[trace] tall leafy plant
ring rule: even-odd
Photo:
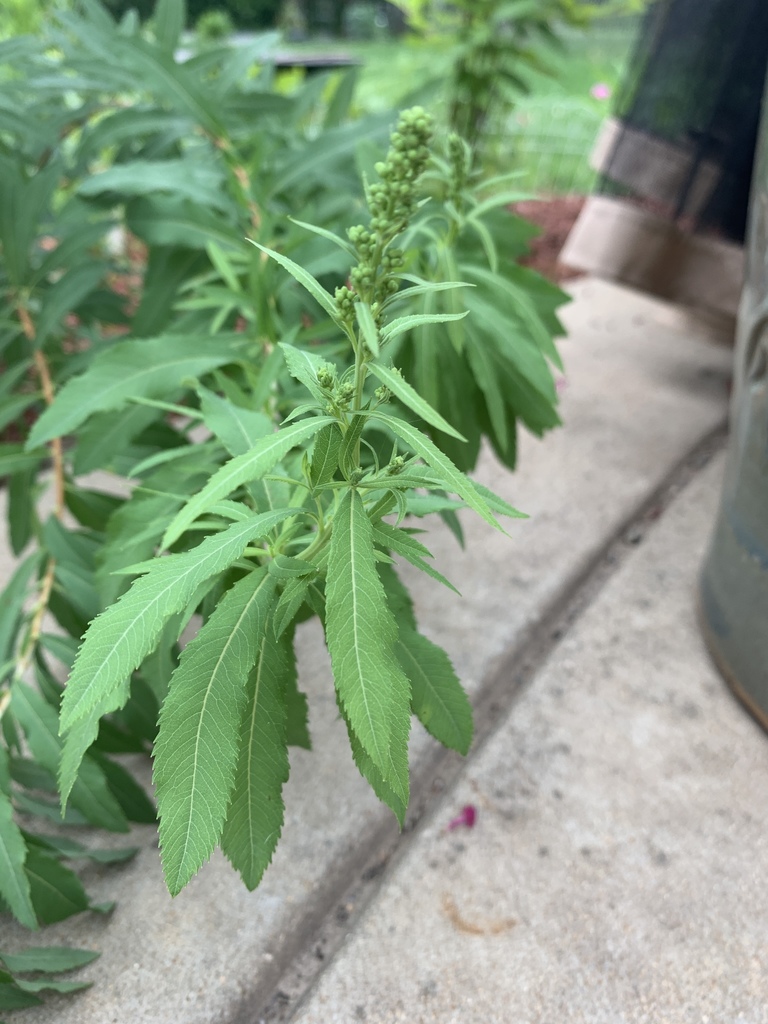
[[[459,439],[458,432],[405,379],[389,358],[398,337],[413,328],[460,320],[464,313],[397,314],[397,305],[413,294],[433,294],[457,285],[431,283],[403,272],[404,252],[396,245],[417,213],[419,181],[429,161],[430,120],[420,107],[401,115],[386,159],[375,167],[380,180],[367,186],[370,223],[350,228],[347,240],[321,229],[321,237],[353,258],[348,281],[331,295],[313,275],[281,252],[256,246],[292,276],[328,315],[343,347],[336,359],[323,358],[311,347],[280,343],[289,372],[304,387],[305,399],[274,431],[265,416],[230,397],[199,388],[202,420],[233,454],[167,522],[158,548],[169,553],[124,571],[138,577],[122,597],[93,621],[74,665],[60,708],[64,742],[60,781],[66,803],[102,716],[121,710],[130,696],[129,681],[164,637],[173,644],[193,612],[199,611],[203,620],[171,676],[161,711],[154,755],[163,866],[171,893],[179,892],[219,843],[250,888],[259,882],[281,830],[288,741],[307,742],[306,701],[297,686],[292,640],[296,622],[313,612],[323,620],[339,706],[357,766],[402,823],[408,799],[407,743],[412,711],[440,741],[465,752],[472,736],[470,707],[446,655],[417,631],[408,595],[392,567],[393,555],[401,556],[444,583],[427,550],[402,522],[417,491],[437,495],[434,510],[466,504],[498,528],[497,514],[520,514],[465,476],[414,422],[414,418]],[[32,430],[31,445],[52,440],[79,407],[79,394],[96,383],[96,368],[68,384]],[[186,471],[206,465],[206,454],[193,447]]]
[[[119,757],[151,750],[162,706],[158,776],[171,885],[179,886],[213,841],[231,847],[249,885],[256,883],[264,862],[247,863],[236,825],[206,825],[204,849],[174,862],[174,835],[190,823],[173,783],[175,703],[206,667],[201,642],[180,650],[179,633],[191,619],[227,649],[215,679],[231,693],[230,725],[263,697],[273,745],[261,764],[242,765],[243,734],[228,734],[229,768],[212,784],[218,796],[242,791],[244,771],[260,771],[275,794],[285,773],[284,742],[308,744],[304,703],[293,675],[291,639],[295,623],[314,613],[324,619],[354,756],[381,796],[402,816],[407,794],[403,749],[408,703],[440,740],[462,750],[468,743],[468,708],[445,657],[420,636],[390,559],[400,556],[439,576],[404,516],[437,512],[457,530],[456,509],[466,503],[489,518],[509,509],[466,480],[485,435],[508,465],[514,465],[516,421],[539,431],[557,422],[551,376],[560,292],[516,265],[530,228],[500,210],[505,183],[481,181],[466,147],[455,138],[427,161],[425,114],[407,118],[389,156],[382,151],[391,116],[349,120],[354,76],[308,81],[288,96],[276,90],[263,39],[246,52],[215,47],[181,65],[173,57],[185,16],[177,0],[161,0],[148,37],[129,15],[117,24],[96,0],[83,0],[77,13],[61,15],[44,38],[23,37],[0,43],[0,221],[2,316],[0,320],[0,476],[7,478],[7,533],[19,566],[0,597],[0,898],[30,928],[93,906],[71,866],[84,856],[118,859],[134,852],[90,849],[49,829],[50,819],[61,822],[55,793],[58,774],[68,795],[65,822],[126,831],[130,822],[154,820],[154,809]],[[345,546],[355,546],[364,585],[354,608],[380,610],[381,633],[371,637],[370,674],[354,689],[339,623],[346,613]],[[104,690],[66,699],[64,740],[58,732],[63,692],[78,694],[98,638],[149,595],[156,611],[138,648],[115,645]],[[255,662],[266,675],[236,679],[230,666],[253,657],[253,635],[263,638]],[[87,475],[105,469],[125,482],[108,490]],[[62,686],[90,621],[89,638],[65,692]],[[358,616],[360,658],[366,643],[365,618]],[[370,701],[386,665],[382,702]],[[356,225],[368,205],[371,222]]]

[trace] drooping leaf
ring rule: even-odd
[[[292,448],[311,437],[324,426],[333,420],[329,417],[318,417],[310,420],[299,422],[269,435],[257,441],[249,451],[228,461],[213,476],[205,487],[182,508],[167,529],[161,543],[161,548],[166,548],[176,540],[192,522],[220,499],[225,497],[241,485],[257,479],[270,471]]]
[[[20,1009],[41,1004],[41,1000],[31,993],[24,992],[10,973],[0,970],[0,1010],[7,1010]]]
[[[373,540],[387,550],[391,550],[400,555],[424,572],[458,594],[460,592],[424,558],[433,557],[426,547],[416,540],[413,536],[402,529],[381,521],[374,524],[373,531]]]
[[[54,973],[70,971],[86,965],[97,959],[101,955],[97,951],[61,946],[59,947],[29,947],[15,954],[0,952],[0,957],[10,972],[35,972]]]
[[[12,688],[11,709],[24,730],[32,752],[37,761],[55,777],[58,773],[60,765],[62,742],[58,734],[58,717],[56,712],[40,693],[18,680]],[[129,825],[120,807],[109,790],[103,774],[95,763],[86,758],[70,795],[71,804],[84,815],[88,821],[114,832],[129,832]]]
[[[32,847],[28,853],[25,869],[30,883],[32,903],[38,918],[43,924],[52,924],[87,909],[89,904],[88,898],[78,877],[54,858]]]
[[[262,568],[241,579],[228,591],[206,623],[183,652],[160,715],[160,726],[155,746],[154,771],[160,819],[160,844],[164,875],[171,894],[176,895],[207,860],[221,838],[238,762],[238,735],[242,710],[247,700],[246,685],[252,668],[262,654],[268,608],[274,597],[275,580]]]
[[[129,399],[137,397],[163,398],[177,388],[185,378],[198,376],[236,359],[243,343],[242,335],[219,335],[212,343],[211,337],[173,335],[143,340],[119,342],[95,356],[86,372],[69,380],[32,428],[27,447],[33,448],[55,437],[71,433],[94,412],[119,409]]]
[[[431,735],[444,745],[464,755],[468,752],[473,732],[471,707],[448,656],[444,650],[414,630],[401,627],[396,648],[397,656],[401,666],[411,683],[412,705],[413,711]]]
[[[408,694],[408,685],[393,652],[396,635],[395,622],[387,605],[385,592],[376,571],[371,524],[358,492],[350,488],[345,494],[334,517],[326,589],[326,638],[331,657],[336,687],[351,728],[387,783],[407,802],[408,784],[407,748],[403,748],[399,722],[405,722],[407,736],[409,709],[403,702],[403,693]]]
[[[119,701],[110,710],[122,706],[127,695],[122,688],[125,681],[156,644],[165,621],[186,606],[200,586],[221,572],[239,558],[248,542],[266,536],[275,526],[296,513],[296,509],[284,509],[255,515],[206,538],[201,544],[187,552],[151,561],[143,570],[146,574],[134,582],[130,590],[91,624],[76,661],[64,695],[61,713],[61,728],[68,731],[79,719],[85,719],[100,701],[109,702],[112,696]]]
[[[246,702],[239,735],[240,749],[230,804],[222,837],[222,850],[239,873],[248,889],[255,889],[270,862],[282,830],[284,807],[281,794],[282,787],[288,778],[285,693],[291,667],[282,641],[275,640],[270,629],[266,629],[261,637],[257,660],[248,680]]]
[[[31,897],[29,882],[24,867],[27,854],[27,848],[19,828],[14,820],[13,809],[10,798],[10,786],[7,749],[0,745],[0,893],[13,914],[21,924],[28,928],[33,929],[37,927],[37,920]]]

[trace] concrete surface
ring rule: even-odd
[[[412,580],[419,618],[425,631],[449,650],[466,685],[477,699],[503,659],[511,658],[535,624],[543,622],[586,573],[609,542],[632,519],[694,447],[725,422],[730,351],[702,337],[706,332],[664,305],[611,285],[585,280],[574,287],[575,301],[565,314],[570,337],[561,347],[568,370],[562,403],[565,428],[540,441],[523,437],[519,471],[511,476],[486,457],[478,474],[533,518],[512,525],[500,558],[497,534],[466,516],[467,549],[461,553],[445,530],[434,528],[427,540],[439,567],[463,590],[463,601],[423,577]],[[50,929],[40,938],[48,944],[69,941],[102,949],[103,957],[84,972],[97,983],[77,999],[52,999],[45,1008],[18,1013],[19,1024],[162,1024],[180,1019],[188,1024],[259,1020],[256,1012],[361,864],[396,836],[394,825],[354,770],[336,714],[327,662],[318,628],[311,624],[301,632],[299,651],[301,682],[309,692],[315,752],[292,751],[292,777],[287,789],[287,821],[278,853],[258,892],[248,895],[223,859],[217,856],[173,902],[163,888],[153,831],[144,827],[134,835],[143,850],[131,865],[107,871],[88,869],[85,878],[95,898],[119,900],[111,921],[85,915]],[[419,733],[412,744],[416,782],[435,751],[435,744]],[[2,943],[15,948],[28,940],[21,931],[5,926]]]
[[[372,1024],[588,1022],[592,1024],[758,1024],[768,1021],[768,738],[727,692],[703,649],[694,615],[694,589],[719,492],[723,458],[719,458],[684,491],[558,647],[480,755],[469,761],[460,784],[443,799],[431,822],[384,881],[380,893],[298,1017],[297,1024]],[[464,804],[477,806],[476,827],[448,832],[445,826]]]

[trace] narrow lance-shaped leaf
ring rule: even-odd
[[[239,749],[238,738],[241,716],[246,699],[246,685],[266,632],[267,612],[274,597],[275,582],[265,569],[259,569],[240,580],[227,592],[207,622],[183,652],[180,663],[171,680],[169,693],[162,707],[154,757],[154,773],[160,819],[159,835],[163,868],[170,894],[176,895],[208,859],[221,838],[235,775]]]
[[[210,337],[173,335],[149,339],[120,342],[97,354],[86,371],[68,381],[34,425],[27,444],[29,450],[56,437],[71,433],[95,412],[116,409],[133,397],[165,398],[185,379],[201,375],[238,358],[243,346],[242,335],[220,335],[214,341]]]
[[[58,717],[53,707],[37,691],[17,680],[12,689],[11,709],[23,728],[32,752],[37,761],[55,776],[59,770],[62,747],[62,742],[58,735]],[[129,832],[129,826],[124,814],[108,787],[103,774],[96,764],[89,760],[82,767],[82,771],[73,786],[71,796],[72,804],[92,823],[115,832]]]
[[[211,478],[206,486],[182,508],[168,527],[161,543],[161,548],[168,548],[198,516],[207,511],[217,502],[245,483],[258,479],[271,470],[287,453],[290,449],[311,437],[324,426],[333,421],[331,417],[318,417],[307,421],[299,422],[260,439],[251,450],[228,461]]]
[[[130,674],[155,646],[165,621],[186,606],[200,586],[221,572],[239,558],[248,542],[265,536],[280,522],[297,513],[297,509],[283,509],[252,516],[249,520],[236,522],[221,532],[210,536],[195,548],[187,552],[146,563],[146,575],[135,581],[130,590],[91,624],[77,658],[64,695],[61,712],[61,727],[65,731],[88,714],[104,696],[118,690]]]
[[[338,466],[342,439],[340,431],[336,424],[329,424],[321,430],[315,442],[310,467],[310,477],[314,486],[319,486],[329,482],[333,477]]]
[[[0,958],[9,970],[13,972],[29,972],[36,971],[48,973],[64,972],[84,966],[92,962],[101,955],[96,951],[66,947],[32,947],[13,954],[0,952]]]
[[[332,365],[313,353],[293,346],[285,342],[281,342],[279,346],[283,353],[289,373],[307,388],[318,401],[326,401],[327,397],[324,393],[318,381],[318,371],[325,370],[333,373],[335,369]]]
[[[241,407],[223,398],[201,385],[197,390],[201,400],[201,408],[205,425],[224,445],[230,455],[235,456],[243,454],[249,450],[263,437],[272,432],[272,425],[268,417],[260,412]]]
[[[435,409],[430,406],[402,376],[399,371],[376,363],[369,363],[369,369],[386,387],[409,408],[424,420],[440,430],[462,441],[467,440],[445,420]]]
[[[387,605],[385,592],[376,571],[371,524],[360,496],[353,488],[344,495],[334,518],[326,587],[326,637],[338,693],[352,730],[384,778],[394,788],[408,792],[407,748],[402,749],[402,735],[393,734],[393,722],[410,717],[407,702],[403,703],[403,692],[408,693],[407,680],[402,687],[403,674],[392,651],[396,638],[395,622]]]
[[[24,869],[27,852],[26,844],[14,819],[10,795],[10,790],[7,749],[0,745],[0,893],[13,914],[21,924],[32,930],[38,926],[31,898],[29,881]]]
[[[340,323],[339,312],[335,300],[309,272],[286,256],[276,251],[262,245],[251,239],[247,240],[271,257],[289,272],[321,306],[335,322]]]
[[[292,665],[286,650],[290,636],[276,640],[268,627],[261,637],[257,661],[248,681],[246,702],[239,733],[240,750],[232,796],[222,837],[222,849],[249,889],[255,889],[270,862],[282,830],[284,807],[281,792],[289,772],[287,748],[285,697]]]

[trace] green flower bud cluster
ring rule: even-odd
[[[375,389],[374,394],[377,400],[381,403],[388,402],[391,396],[391,392],[389,388],[383,385],[381,385]]]
[[[348,404],[351,400],[355,392],[355,388],[352,381],[344,381],[338,385],[334,393],[334,400],[338,406],[343,406]]]
[[[328,367],[324,366],[319,369],[317,373],[317,379],[320,387],[326,390],[331,391],[334,387],[336,383],[336,376],[334,371]]]
[[[390,147],[385,161],[378,163],[375,168],[381,179],[368,187],[368,204],[371,215],[370,226],[357,225],[349,229],[348,236],[358,256],[358,264],[350,271],[350,284],[359,297],[370,304],[378,324],[380,315],[380,303],[399,289],[399,283],[394,276],[406,264],[403,250],[387,246],[406,227],[417,206],[418,198],[417,184],[430,159],[429,145],[432,135],[432,118],[419,106],[402,113],[390,140]],[[337,289],[336,298],[341,318],[346,320],[350,309],[348,289]]]
[[[386,470],[387,474],[392,475],[397,475],[402,472],[405,466],[405,459],[401,456],[394,456]]]
[[[345,285],[335,289],[334,297],[338,308],[341,319],[352,324],[355,314],[354,307],[356,299],[355,292]]]

